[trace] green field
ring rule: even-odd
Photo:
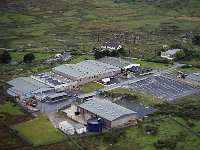
[[[154,146],[154,143],[157,143],[159,140],[166,141],[168,145],[173,146],[173,148],[162,148],[165,149],[188,150],[188,149],[192,150],[196,150],[200,148],[199,142],[199,138],[192,134],[187,130],[171,120],[167,118],[160,121],[134,126],[126,129],[122,129],[110,132],[111,133],[106,133],[97,135],[89,136],[83,139],[79,138],[75,139],[77,140],[79,145],[84,149],[90,150],[94,149],[101,150],[111,149],[120,150],[154,150],[158,149]],[[148,126],[153,127],[158,129],[156,134],[148,134],[146,130],[147,125]]]
[[[141,66],[142,67],[152,68],[158,70],[162,70],[172,67],[172,65],[170,64],[166,64],[153,62],[143,61],[145,60],[133,59],[135,60],[131,59],[127,59],[130,61],[135,63],[139,63]]]
[[[54,142],[64,140],[64,135],[57,131],[56,130],[50,122],[46,116],[43,115],[38,118],[30,121],[18,124],[13,127],[16,130],[25,138],[31,143],[35,145],[46,144],[52,142]]]
[[[130,55],[138,57],[141,56],[150,56],[155,55],[155,50],[162,49],[162,45],[167,45],[167,48],[174,44],[180,44],[191,45],[191,37],[200,33],[199,32],[198,28],[200,24],[200,20],[199,16],[200,12],[200,1],[196,0],[186,1],[174,0],[170,2],[158,0],[152,1],[146,1],[114,0],[86,0],[84,1],[80,0],[76,1],[68,0],[57,0],[53,2],[48,0],[41,0],[39,4],[37,1],[30,2],[23,0],[19,1],[5,1],[1,2],[2,12],[0,15],[0,26],[2,30],[0,32],[0,47],[29,50],[33,50],[60,49],[66,49],[84,53],[91,52],[96,47],[100,47],[102,43],[109,41],[116,43],[124,43],[125,49],[128,53],[130,49]],[[186,36],[184,42],[182,39],[182,35],[186,35],[190,33],[190,37]],[[137,37],[136,42],[133,42],[135,36]],[[97,36],[99,33],[99,40]]]
[[[95,82],[96,83],[90,83],[85,85],[81,85],[80,87],[81,91],[88,93],[101,89],[104,87],[103,85]]]
[[[15,104],[11,102],[8,101],[4,103],[5,104],[0,105],[0,113],[9,113],[11,115],[24,115],[24,113],[22,112],[20,107]]]
[[[49,58],[55,56],[55,54],[53,53],[33,53],[35,57],[35,60],[33,61],[40,61],[44,60],[44,61]],[[10,53],[13,61],[22,62],[24,57],[24,55],[25,55],[30,52],[12,52]]]
[[[137,101],[145,105],[151,105],[160,104],[162,101],[159,99],[152,96],[151,96],[144,94],[139,93],[125,88],[118,88],[114,89],[108,92],[110,92],[120,94],[124,95],[122,94],[126,93],[137,96],[138,97]]]

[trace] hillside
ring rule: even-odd
[[[38,50],[67,49],[82,52],[88,52],[93,50],[93,48],[98,47],[104,42],[118,42],[122,44],[126,50],[130,52],[132,56],[142,56],[155,55],[156,52],[166,46],[168,47],[179,44],[186,45],[191,45],[191,38],[196,35],[200,34],[199,28],[200,24],[200,0],[75,0],[33,0],[4,0],[0,2],[0,47],[7,48],[11,48],[19,50]]]

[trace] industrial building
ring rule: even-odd
[[[25,77],[19,78],[6,82],[5,86],[5,90],[6,88],[8,94],[12,96],[18,97],[21,99],[29,98],[32,97],[38,93],[41,93],[38,95],[41,95],[46,92],[60,92],[68,90],[72,90],[77,88],[81,85],[89,83],[95,81],[99,81],[103,79],[107,79],[120,73],[122,68],[126,68],[129,67],[134,66],[137,64],[133,64],[121,59],[117,58],[111,58],[107,57],[103,59],[101,60],[103,61],[90,60],[86,60],[76,64],[66,64],[58,66],[52,69],[52,71],[33,75],[30,77]],[[103,62],[104,59],[111,60]],[[40,97],[41,102],[43,99],[43,97]]]
[[[35,80],[29,77],[22,77],[18,78],[11,80],[7,82],[6,81],[5,88],[8,94],[14,97],[21,99],[31,98],[33,96],[33,92],[38,92],[36,91],[40,92],[37,90],[50,90],[50,86],[49,86],[45,84]]]
[[[63,91],[70,89],[74,89],[77,88],[77,81],[72,81],[72,80],[62,76],[54,73],[52,72],[45,72],[47,73],[42,73],[34,75],[33,75],[30,77],[38,81],[48,85],[54,88],[54,90],[58,92]]]
[[[121,69],[127,69],[133,67],[137,67],[141,65],[139,64],[130,62],[120,58],[114,57],[106,57],[108,56],[104,57],[98,60],[98,61],[108,64],[118,67]]]
[[[136,112],[128,109],[104,99],[100,100],[96,98],[90,98],[92,99],[88,99],[88,101],[84,103],[79,105],[77,108],[78,109],[77,111],[84,117],[90,115],[92,119],[93,118],[100,118],[102,121],[104,126],[108,128],[118,127],[127,123],[130,121],[136,120],[137,116],[136,117]]]
[[[112,65],[101,62],[94,60],[87,60],[76,64],[66,64],[53,68],[52,71],[57,74],[61,75],[72,80],[77,81],[77,84],[78,86],[84,84],[94,81],[97,81],[107,77],[113,76],[121,72],[120,68]]]
[[[170,60],[174,59],[177,52],[181,51],[181,49],[171,49],[173,50],[169,50],[165,52],[161,52],[161,57],[163,58],[172,59]]]
[[[79,104],[81,104],[85,102],[85,100],[86,102],[88,98],[89,99],[95,96],[97,94],[93,93],[83,93],[85,94],[78,95],[76,98],[76,102]]]
[[[54,103],[60,101],[68,99],[68,97],[67,93],[63,92],[59,93],[55,93],[51,95],[49,95],[45,98],[46,102]]]

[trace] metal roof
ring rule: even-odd
[[[114,57],[106,57],[108,56],[104,57],[98,60],[98,61],[109,64],[113,65],[117,67],[124,68],[132,64],[134,64],[130,62],[120,58]]]
[[[56,78],[49,74],[45,73],[41,73],[39,74],[33,75],[31,76],[32,78],[48,85],[52,87],[63,84],[64,84],[66,83]]]
[[[96,98],[91,98],[90,100],[78,106],[80,107],[99,116],[106,119],[110,121],[112,121],[116,120],[120,118],[123,118],[128,115],[132,115],[136,114],[136,112],[128,109],[126,108],[111,102],[107,100],[100,100]]]
[[[165,52],[171,55],[175,55],[176,53],[177,52],[181,50],[182,49],[172,49]]]
[[[8,81],[7,83],[13,86],[13,87],[9,89],[10,92],[20,95],[26,94],[37,90],[43,88],[49,88],[49,86],[44,84],[29,77],[19,77],[21,78],[17,78],[13,80]]]
[[[108,64],[93,60],[85,60],[87,61],[83,61],[77,64],[66,64],[56,67],[51,70],[65,74],[75,79],[79,79],[87,77],[96,76],[102,73],[112,72],[120,70],[121,69],[117,67],[112,65]]]
[[[90,93],[85,93],[77,96],[77,98],[82,99],[94,96],[97,94],[93,92]]]
[[[57,93],[47,96],[50,98],[54,98],[62,96],[67,96],[67,93],[65,92],[60,92],[62,93]]]

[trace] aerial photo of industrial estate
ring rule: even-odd
[[[0,7],[0,131],[0,150],[200,150],[200,0],[0,0]]]

